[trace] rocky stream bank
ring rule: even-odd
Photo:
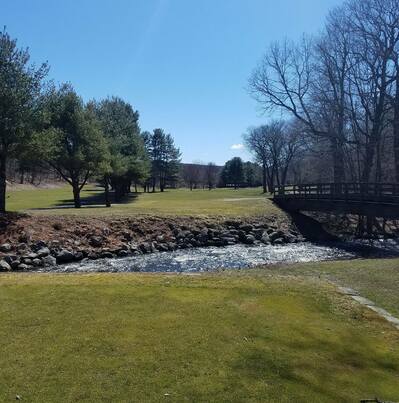
[[[212,246],[225,246],[239,244],[255,245],[261,244],[283,245],[281,244],[301,242],[305,240],[294,224],[284,217],[264,217],[225,219],[218,217],[158,217],[152,216],[111,218],[34,216],[22,215],[7,215],[0,218],[0,271],[28,271],[67,263],[104,258],[127,257],[161,251],[171,251],[190,248]]]

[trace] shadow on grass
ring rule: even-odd
[[[81,197],[81,208],[101,208],[105,207],[105,194],[104,189],[98,187],[98,188],[85,191],[85,195]],[[67,199],[59,200],[58,203],[50,207],[32,208],[31,210],[41,211],[46,210],[69,209],[74,208],[74,201],[72,197]],[[136,201],[140,193],[131,193],[127,195],[117,202],[115,202],[115,195],[114,191],[110,191],[109,197],[112,205],[119,205],[126,204]]]
[[[364,337],[355,330],[337,334],[330,338],[310,332],[305,328],[294,327],[292,334],[296,334],[299,340],[288,336],[273,340],[275,349],[268,349],[252,346],[241,352],[240,357],[232,363],[232,371],[238,372],[240,379],[268,379],[272,382],[295,385],[305,391],[312,391],[313,395],[327,397],[334,401],[347,401],[349,395],[361,389],[366,393],[368,389],[380,393],[384,392],[384,385],[395,382],[395,377],[399,370],[399,365],[396,357],[381,351],[366,337]],[[345,381],[340,375],[340,371],[345,371],[348,375]],[[359,401],[363,396],[352,396],[355,401]],[[314,361],[305,357],[318,357]],[[368,381],[362,381],[365,376]]]

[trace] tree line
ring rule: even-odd
[[[139,113],[127,102],[118,97],[109,97],[105,99],[86,102],[77,94],[71,84],[56,85],[47,79],[49,66],[46,62],[37,67],[31,63],[28,49],[18,48],[17,43],[4,29],[0,34],[0,212],[6,212],[7,167],[10,163],[17,164],[19,171],[24,172],[38,166],[52,169],[64,180],[71,185],[75,207],[81,207],[80,191],[90,178],[94,178],[104,185],[105,191],[105,205],[111,206],[110,189],[114,191],[115,200],[118,201],[128,193],[132,185],[142,184],[147,191],[154,191],[157,185],[163,192],[169,181],[174,181],[178,174],[181,151],[175,146],[172,136],[161,129],[156,129],[152,132],[141,132],[139,124]]]
[[[308,180],[343,182],[348,181],[367,182],[399,181],[399,2],[395,0],[348,0],[329,13],[321,33],[315,36],[304,35],[300,41],[295,42],[288,40],[271,43],[266,53],[249,80],[249,91],[266,114],[283,116],[283,120],[272,122],[268,125],[250,129],[245,137],[247,145],[263,168],[263,187],[286,183],[288,175],[292,180],[304,181]]]

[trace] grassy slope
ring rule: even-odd
[[[12,401],[18,393],[24,401],[39,402],[74,401],[183,401],[212,402],[285,401],[350,402],[377,395],[381,398],[394,400],[399,394],[399,334],[374,315],[336,293],[332,287],[314,281],[247,274],[213,275],[194,277],[155,275],[29,275],[13,274],[0,276],[0,358],[0,401]]]
[[[309,276],[315,278],[325,278],[341,285],[353,288],[358,291],[361,295],[370,299],[399,318],[399,259],[376,259],[366,260],[358,259],[360,260],[329,262],[322,262],[281,266],[266,266],[260,270],[255,270],[254,273],[258,271],[263,275],[266,273],[272,273],[281,275],[298,276]]]
[[[206,215],[239,215],[244,216],[264,214],[280,214],[280,210],[268,199],[263,197],[261,189],[241,189],[236,191],[232,189],[198,190],[190,191],[186,189],[174,190],[149,194],[139,193],[137,197],[132,197],[125,203],[114,205],[109,209],[99,206],[92,208],[83,208],[79,210],[71,208],[54,209],[54,207],[72,202],[70,185],[61,188],[33,190],[21,190],[9,192],[7,196],[7,208],[11,211],[20,211],[29,210],[49,214],[69,214],[102,215],[118,214],[123,215],[137,214]],[[83,202],[91,200],[95,203],[103,203],[101,193],[96,188],[89,186],[82,191]]]

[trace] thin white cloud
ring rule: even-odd
[[[233,150],[240,150],[244,149],[244,145],[239,143],[240,144],[233,144],[230,148]]]

